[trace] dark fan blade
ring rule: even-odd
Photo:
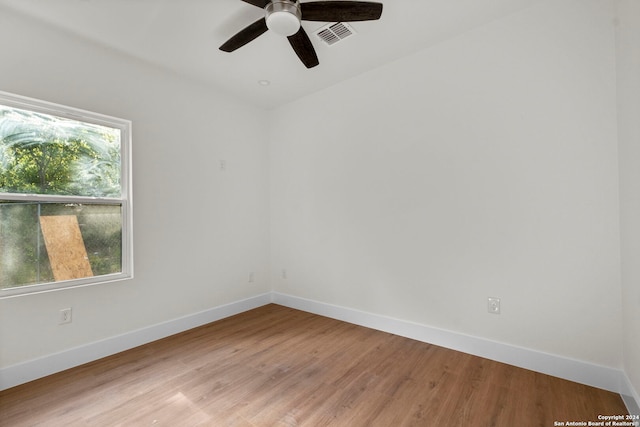
[[[288,37],[289,42],[299,58],[307,68],[311,68],[320,65],[314,48],[305,30],[301,27],[297,33]]]
[[[366,21],[369,20],[378,20],[381,16],[383,7],[382,3],[354,1],[319,1],[315,2],[304,3],[300,4],[302,16],[302,20],[312,21],[335,22]]]
[[[265,18],[261,18],[261,19],[248,26],[236,34],[223,44],[219,49],[226,52],[232,52],[257,38],[268,30],[266,23]]]
[[[265,8],[268,3],[269,5],[270,1],[271,0],[241,0],[245,2],[261,8]]]

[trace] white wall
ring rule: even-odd
[[[622,298],[624,337],[623,353],[625,370],[635,390],[637,403],[640,405],[640,318],[640,118],[640,2],[633,0],[620,0],[618,4],[619,23],[617,28],[618,64],[618,111],[620,158],[621,233],[622,254]]]
[[[0,10],[0,44],[2,55],[0,70],[0,90],[133,120],[135,279],[106,285],[0,300],[0,368],[68,349],[252,296],[268,291],[268,189],[266,124],[262,112],[211,90],[191,84],[164,72],[25,19],[6,10]],[[57,326],[58,310],[73,306],[73,324]],[[220,158],[227,161],[227,169],[222,173],[218,167]],[[249,271],[255,272],[255,283],[247,284]]]
[[[271,250],[272,284],[275,291],[423,324],[619,369],[621,365],[620,260],[614,13],[613,3],[596,0],[551,0],[275,110],[271,138]],[[486,299],[491,295],[502,299],[502,315],[487,314]]]

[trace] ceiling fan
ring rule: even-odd
[[[301,3],[296,0],[241,0],[247,3],[265,9],[265,16],[237,33],[223,44],[219,49],[226,52],[232,52],[245,45],[269,30],[286,37],[295,52],[304,65],[308,68],[316,67],[319,62],[314,48],[306,32],[301,26],[301,21],[344,22],[376,20],[381,17],[383,5],[380,3],[364,1],[320,1]]]

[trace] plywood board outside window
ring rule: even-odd
[[[55,281],[69,280],[94,276],[89,262],[85,245],[82,236],[76,215],[58,215],[56,216],[40,216],[40,223],[51,267]]]

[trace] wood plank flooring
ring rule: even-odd
[[[263,307],[14,388],[0,392],[0,425],[4,427],[33,426],[172,426],[236,426],[240,427],[273,426],[391,426],[553,426],[556,421],[596,421],[599,414],[615,415],[627,413],[620,395],[435,346],[276,305]]]

